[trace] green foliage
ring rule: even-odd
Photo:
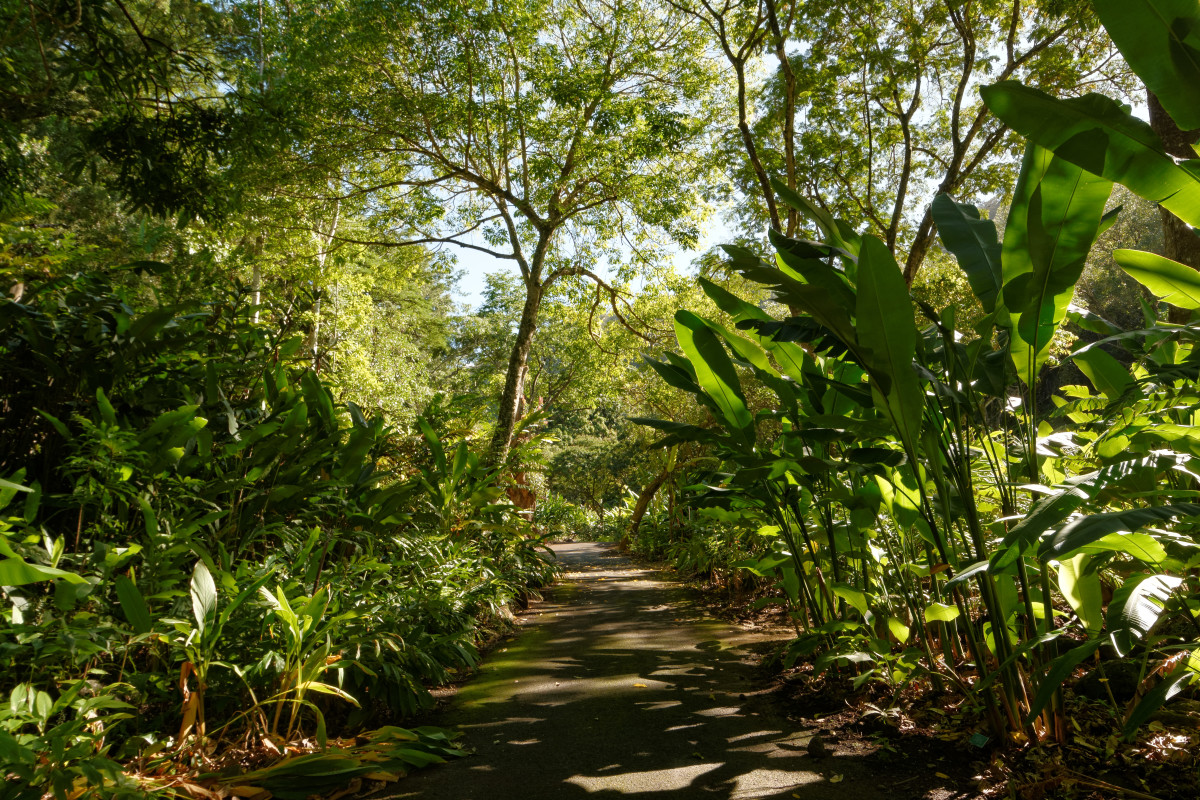
[[[701,285],[763,348],[750,350],[722,325],[690,314],[679,332],[683,354],[652,365],[669,384],[695,395],[711,414],[705,427],[660,420],[641,421],[667,434],[663,446],[689,442],[707,446],[723,462],[719,473],[698,476],[686,503],[721,522],[758,531],[760,539],[740,566],[772,584],[801,631],[784,660],[812,657],[815,670],[850,670],[856,685],[877,679],[898,690],[915,678],[951,684],[981,710],[998,736],[1063,737],[1060,689],[1079,665],[1110,641],[1119,653],[1170,672],[1123,716],[1127,736],[1199,674],[1179,659],[1200,647],[1193,631],[1164,621],[1193,618],[1196,588],[1191,581],[1200,512],[1189,477],[1197,447],[1189,428],[1200,408],[1194,389],[1196,326],[1167,326],[1124,332],[1079,311],[1071,318],[1107,337],[1071,354],[1095,388],[1065,387],[1048,419],[1035,405],[1039,377],[1094,242],[1114,217],[1103,214],[1112,184],[1084,168],[1118,163],[1124,139],[1085,137],[1029,145],[1001,244],[993,224],[972,207],[940,197],[934,207],[945,245],[957,258],[985,314],[964,330],[955,305],[911,304],[895,261],[878,238],[848,234],[847,229],[781,189],[781,199],[801,211],[830,241],[824,245],[771,233],[775,265],[731,246],[732,267],[770,289],[794,314],[777,322],[714,284]],[[1151,254],[1117,251],[1116,262],[1162,300],[1193,309],[1194,271]],[[1042,114],[1041,131],[1061,124],[1047,109],[1064,103],[1003,83],[984,92],[999,114]],[[745,397],[757,383],[774,395],[747,432],[729,397]],[[683,538],[680,552],[697,553],[710,538],[699,532]],[[805,345],[799,369],[780,346]],[[1100,346],[1127,350],[1119,360]],[[1106,609],[1105,586],[1116,590]]]
[[[288,742],[333,740],[329,732],[414,713],[432,703],[428,688],[474,666],[476,639],[504,622],[505,609],[553,578],[554,566],[510,507],[468,439],[447,429],[436,405],[412,437],[335,399],[333,388],[308,368],[301,338],[259,320],[284,316],[250,303],[246,286],[219,282],[205,300],[169,304],[153,299],[166,265],[146,263],[124,270],[26,281],[21,300],[0,303],[0,400],[5,428],[20,432],[1,447],[0,572],[7,608],[0,620],[0,686],[39,713],[46,702],[68,708],[81,696],[77,676],[87,670],[87,708],[56,727],[14,716],[4,767],[58,793],[79,775],[117,795],[138,788],[116,763],[141,754],[182,777],[212,758],[214,744],[246,737],[281,751]],[[422,732],[419,745],[388,745],[389,756],[419,767],[455,751]],[[294,773],[281,769],[260,777],[274,787]],[[335,756],[350,765],[366,763],[352,753]],[[137,718],[123,714],[127,704],[142,709]]]

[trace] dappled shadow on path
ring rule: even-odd
[[[793,798],[808,799],[906,797],[880,781],[860,757],[840,756],[816,760],[805,754],[809,735],[773,713],[767,701],[755,696],[755,658],[774,642],[703,617],[684,589],[651,572],[634,568],[609,546],[584,543],[555,547],[568,572],[531,616],[524,618],[521,635],[489,657],[480,675],[462,688],[447,712],[430,723],[461,729],[471,757],[417,773],[401,783],[395,797],[449,800],[494,800],[554,798]]]

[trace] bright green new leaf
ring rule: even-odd
[[[931,622],[938,621],[947,623],[952,622],[959,617],[960,611],[957,606],[945,604],[935,601],[928,604],[924,613],[926,622]]]
[[[312,691],[335,696],[359,708],[359,703],[354,697],[343,690],[333,685],[318,681],[309,680],[300,683],[297,688],[304,691]]]
[[[862,591],[853,587],[843,584],[833,584],[831,588],[834,595],[845,600],[848,603],[864,617],[868,614],[868,602],[867,595]]]
[[[194,617],[197,623],[197,629],[203,634],[208,624],[208,618],[215,608],[217,601],[217,590],[211,574],[203,561],[197,561],[193,573],[190,586],[190,593]]]
[[[910,627],[899,618],[895,617],[891,617],[887,619],[888,628],[894,638],[902,644],[907,642],[911,632]]]

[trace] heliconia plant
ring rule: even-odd
[[[722,458],[724,466],[694,492],[693,505],[723,508],[755,521],[772,544],[743,567],[776,581],[800,632],[789,657],[813,656],[817,668],[850,670],[857,685],[875,679],[897,687],[919,676],[961,692],[982,708],[995,736],[1068,738],[1061,688],[1075,672],[1126,658],[1138,664],[1137,696],[1111,700],[1129,737],[1163,704],[1200,677],[1200,596],[1192,570],[1199,564],[1200,479],[1196,471],[1200,324],[1166,324],[1149,317],[1143,330],[1122,331],[1072,305],[1074,290],[1093,244],[1120,212],[1105,210],[1114,182],[1155,201],[1192,225],[1200,225],[1200,171],[1171,159],[1149,127],[1110,99],[1094,95],[1064,101],[1014,82],[983,88],[985,102],[1004,122],[1029,139],[1002,238],[977,208],[940,194],[932,205],[942,244],[960,265],[985,317],[965,330],[954,307],[938,309],[912,301],[892,252],[875,236],[860,236],[781,184],[774,186],[780,200],[800,213],[822,241],[796,240],[771,231],[774,259],[727,246],[732,268],[768,288],[791,315],[780,320],[704,278],[702,288],[734,325],[680,310],[675,320],[680,352],[649,363],[669,384],[690,393],[711,412],[711,427],[640,420],[666,434],[662,444],[704,443]],[[1104,24],[1122,26],[1113,39],[1183,127],[1200,126],[1192,79],[1200,7],[1157,0],[1128,4],[1096,2]],[[1190,311],[1200,310],[1200,278],[1194,269],[1154,254],[1118,250],[1115,261],[1159,300]],[[1093,385],[1066,387],[1050,409],[1038,406],[1039,384],[1060,328],[1069,321],[1105,337],[1068,355]],[[772,396],[772,407],[752,413],[743,381],[757,381]]]

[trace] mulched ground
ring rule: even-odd
[[[762,701],[773,704],[776,712],[820,735],[828,748],[831,766],[840,758],[853,757],[878,776],[879,786],[891,787],[896,800],[954,800],[967,798],[1029,800],[1198,800],[1200,793],[1200,703],[1177,701],[1141,730],[1135,743],[1119,739],[1120,722],[1108,702],[1089,699],[1069,685],[1065,693],[1071,740],[1067,745],[1043,744],[1003,749],[983,740],[989,733],[982,715],[964,707],[961,697],[911,688],[897,698],[882,684],[870,684],[851,692],[852,676],[827,674],[814,678],[808,663],[785,671],[769,658],[764,662]],[[746,627],[776,629],[785,637],[790,629],[777,608],[753,609],[753,598],[735,596],[721,587],[692,584],[710,613]]]

